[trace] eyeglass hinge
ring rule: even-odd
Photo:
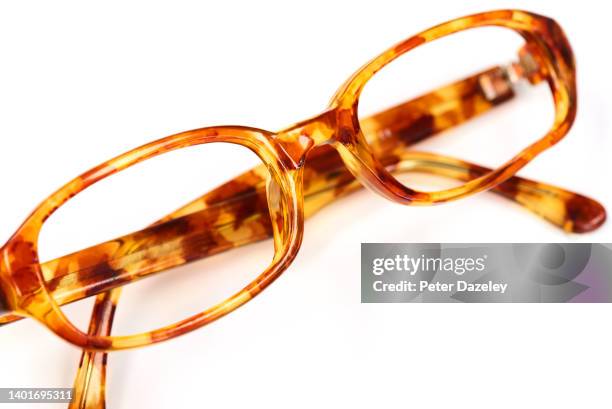
[[[514,96],[513,88],[515,83],[512,78],[506,67],[502,67],[500,66],[482,73],[478,78],[480,89],[481,87],[482,92],[487,100],[493,103],[502,102]]]

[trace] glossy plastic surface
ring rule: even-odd
[[[429,205],[453,200],[485,190],[491,189],[527,207],[551,222],[569,231],[582,232],[598,227],[606,219],[603,207],[591,199],[547,185],[518,178],[515,173],[541,152],[558,142],[569,130],[576,113],[574,62],[570,46],[559,26],[551,19],[523,11],[503,10],[483,13],[454,20],[425,31],[393,47],[364,66],[343,85],[322,114],[275,133],[252,128],[233,126],[203,128],[178,134],[150,143],[104,163],[71,181],[40,204],[1,250],[0,277],[1,290],[0,305],[5,312],[0,322],[9,322],[19,316],[34,317],[70,343],[89,350],[113,350],[143,346],[178,336],[207,324],[234,310],[261,292],[283,272],[295,257],[301,243],[304,218],[336,198],[363,185],[391,200],[406,205]],[[519,52],[519,61],[511,67],[514,74],[534,83],[546,80],[555,98],[555,120],[553,126],[545,136],[498,169],[489,169],[455,159],[407,150],[409,145],[484,112],[512,97],[505,69],[495,67],[374,116],[360,125],[356,115],[359,93],[370,77],[400,55],[426,42],[469,28],[490,25],[507,27],[521,34],[527,43]],[[38,261],[37,240],[41,226],[54,211],[72,197],[96,182],[139,162],[170,151],[194,145],[216,142],[236,143],[251,149],[266,165],[244,174],[189,204],[148,228],[42,264]],[[149,332],[130,336],[111,336],[98,325],[85,334],[68,322],[59,305],[107,291],[171,267],[272,236],[275,244],[275,256],[272,263],[256,280],[224,302],[175,324]],[[421,192],[407,188],[395,179],[394,173],[411,171],[433,173],[463,181],[462,186],[437,192]],[[447,100],[456,100],[456,111],[435,110],[436,105]],[[270,209],[272,223],[261,217],[262,209]],[[377,144],[377,134],[387,136]]]

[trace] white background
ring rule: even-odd
[[[602,2],[413,2],[367,1],[368,2],[240,3],[133,3],[3,2],[0,8],[0,181],[0,241],[6,240],[37,203],[72,177],[98,163],[147,141],[183,130],[214,124],[244,124],[274,130],[319,112],[340,83],[367,60],[401,39],[439,22],[473,12],[506,7],[524,8],[557,18],[570,38],[578,60],[580,105],[577,123],[564,141],[529,165],[521,174],[585,193],[612,207],[610,98],[609,15]],[[359,254],[360,242],[526,242],[573,241],[610,242],[610,224],[590,235],[567,235],[527,212],[488,193],[435,208],[405,208],[363,191],[325,210],[307,222],[304,242],[299,256],[289,270],[260,297],[224,319],[184,337],[143,349],[111,354],[109,361],[108,400],[110,409],[141,407],[279,408],[342,407],[505,408],[526,407],[587,408],[610,407],[609,370],[612,361],[609,305],[360,305]],[[1,328],[0,386],[71,386],[80,352],[29,320]]]

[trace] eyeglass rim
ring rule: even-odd
[[[291,155],[292,149],[283,143],[278,134],[254,128],[240,127],[210,127],[178,134],[156,141],[117,157],[74,179],[43,202],[23,224],[8,244],[29,246],[30,259],[18,263],[25,278],[20,283],[19,291],[25,290],[31,308],[23,307],[18,311],[35,318],[66,340],[81,347],[96,350],[113,350],[137,347],[172,338],[207,324],[232,311],[258,294],[283,272],[295,257],[300,246],[303,232],[303,197],[301,190],[301,168]],[[42,224],[55,210],[73,196],[92,184],[118,171],[161,153],[195,144],[208,142],[228,142],[240,144],[254,151],[266,165],[281,188],[286,204],[283,214],[284,237],[275,237],[282,245],[277,247],[272,264],[251,284],[229,299],[208,310],[174,324],[146,333],[124,336],[95,337],[85,334],[71,324],[45,287],[37,255],[37,238]],[[422,202],[433,203],[452,199],[486,189],[507,179],[539,153],[553,145],[565,135],[575,115],[575,94],[572,99],[573,72],[566,73],[553,63],[558,56],[550,59],[551,69],[549,84],[567,87],[554,88],[557,113],[556,127],[547,136],[502,167],[463,186],[461,192],[453,188],[442,195],[437,192],[418,192],[405,188],[376,161],[362,137],[357,118],[357,106],[359,94],[366,82],[377,70],[418,45],[414,39],[423,37],[442,38],[442,34],[435,35],[436,30],[446,35],[475,26],[498,25],[525,29],[534,27],[540,31],[541,43],[553,41],[567,42],[561,31],[561,37],[550,33],[560,29],[553,20],[530,13],[512,10],[476,14],[452,20],[425,31],[402,42],[368,63],[347,81],[324,114],[313,121],[333,121],[338,131],[333,143],[350,171],[365,185],[372,188],[390,199],[404,204]],[[460,23],[473,25],[459,29]],[[310,146],[301,150],[303,156]],[[570,48],[570,61],[573,65]],[[19,308],[22,304],[14,302]]]

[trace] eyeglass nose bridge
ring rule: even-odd
[[[355,124],[355,113],[354,108],[348,109],[333,105],[320,114],[307,120],[297,123],[274,134],[273,138],[277,144],[281,161],[293,169],[302,168],[307,158],[314,161],[316,148],[328,145],[333,146],[340,156],[346,168],[367,188],[391,200],[396,200],[395,196],[389,192],[388,186],[383,186],[383,182],[380,178],[382,165],[378,163],[369,150],[358,130],[358,125]],[[401,186],[393,179],[383,181],[396,190],[407,190],[411,196],[417,196],[416,192]],[[404,200],[410,200],[409,196]]]
[[[334,143],[336,134],[337,110],[332,108],[325,111],[318,115],[290,126],[282,130],[275,133],[274,139],[282,149],[283,153],[287,156],[293,168],[297,168],[302,167],[309,153],[313,148],[324,145]]]

